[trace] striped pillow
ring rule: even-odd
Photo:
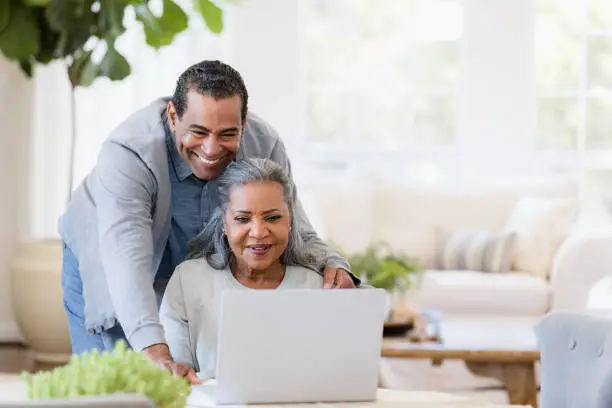
[[[466,232],[457,232],[446,235],[442,244],[438,249],[437,258],[438,268],[444,270],[471,270],[498,273],[507,272],[510,268],[517,241],[517,233],[495,234],[485,231],[468,231]]]

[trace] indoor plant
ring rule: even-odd
[[[365,282],[375,287],[385,289],[390,293],[405,292],[417,284],[420,274],[421,268],[417,260],[407,255],[400,251],[394,250],[387,244],[383,242],[377,242],[371,244],[363,251],[352,254],[345,255],[351,266],[352,271]]]
[[[115,46],[116,41],[126,30],[124,20],[129,11],[143,27],[146,45],[157,49],[171,44],[177,34],[188,28],[188,12],[172,0],[161,0],[154,2],[147,0],[1,0],[0,5],[0,54],[19,65],[24,75],[31,77],[38,65],[59,61],[65,64],[72,91],[71,105],[72,127],[68,175],[69,181],[66,199],[69,199],[73,186],[72,178],[74,161],[75,131],[75,88],[90,86],[97,78],[105,77],[117,82],[130,75],[130,64]],[[39,367],[61,364],[67,360],[70,350],[67,324],[61,297],[61,243],[56,239],[25,242],[20,245],[12,261],[12,277],[13,308],[22,338],[33,352],[33,356]],[[194,8],[204,20],[210,32],[219,33],[223,30],[222,9],[210,0],[192,0]]]
[[[407,255],[401,251],[395,250],[385,242],[376,242],[371,244],[363,251],[351,254],[345,255],[351,266],[352,272],[360,278],[363,282],[375,287],[387,290],[387,314],[386,318],[388,323],[394,322],[400,324],[398,328],[389,327],[390,331],[399,328],[402,333],[413,325],[416,310],[407,303],[406,292],[419,284],[422,270],[417,260]]]
[[[389,314],[388,319],[400,305],[403,312],[406,292],[418,284],[422,269],[417,260],[400,251],[392,249],[386,242],[376,242],[369,245],[365,250],[351,254],[345,254],[353,273],[359,277],[363,282],[375,287],[384,289],[388,292]]]

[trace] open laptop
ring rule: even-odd
[[[386,313],[386,292],[378,289],[328,290],[278,290],[226,291],[223,296],[219,329],[217,371],[213,400],[217,404],[280,403],[358,401],[371,401],[376,399],[383,327]]]

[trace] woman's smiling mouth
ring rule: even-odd
[[[251,253],[256,256],[265,256],[272,247],[273,246],[270,244],[257,244],[255,245],[251,245],[246,248],[251,252],[249,253]]]

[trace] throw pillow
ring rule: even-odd
[[[442,244],[439,248],[438,259],[438,265],[439,269],[448,270],[471,270],[496,273],[503,273],[509,271],[515,247],[516,239],[516,234],[512,233],[508,234],[496,234],[485,231],[465,231],[447,234],[444,238]]]
[[[568,235],[578,213],[578,204],[577,199],[569,198],[559,198],[525,197],[517,203],[505,227],[505,232],[517,234],[517,244],[515,256],[513,263],[513,269],[538,276],[547,278],[556,252],[558,248]]]

